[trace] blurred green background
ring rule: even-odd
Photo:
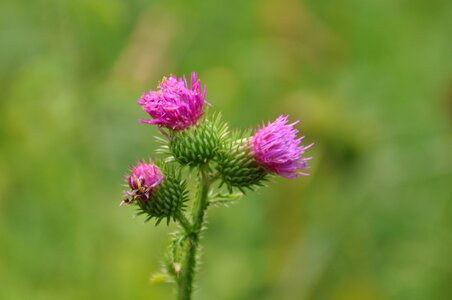
[[[154,154],[156,129],[136,122],[146,116],[136,102],[141,93],[155,87],[163,75],[196,72],[207,86],[207,98],[236,128],[250,128],[264,120],[272,120],[284,112],[301,121],[300,129],[315,146],[309,152],[313,157],[311,175],[293,181],[280,179],[228,209],[212,209],[209,213],[209,228],[204,238],[204,263],[197,279],[196,299],[333,300],[373,299],[452,299],[452,1],[384,0],[303,1],[287,0],[236,1],[5,0],[0,6],[0,299],[174,299],[171,285],[150,285],[149,278],[159,267],[159,260],[167,244],[167,234],[175,228],[142,223],[145,218],[133,218],[132,208],[117,208],[122,196],[122,179],[131,163]]]

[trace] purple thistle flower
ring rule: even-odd
[[[121,205],[126,204],[132,203],[138,199],[143,202],[148,200],[152,195],[155,190],[159,184],[163,181],[164,177],[159,168],[153,163],[146,163],[140,160],[137,165],[131,167],[132,173],[125,178],[128,184],[132,191],[127,191],[125,199],[121,203]]]
[[[297,138],[298,130],[293,127],[298,121],[288,125],[288,116],[280,116],[272,123],[269,122],[267,126],[259,127],[255,134],[250,140],[252,153],[253,153],[257,163],[266,169],[283,177],[290,178],[294,178],[300,175],[310,175],[297,170],[301,169],[307,169],[307,162],[311,157],[305,158],[301,158],[305,151],[313,145],[304,146],[300,145],[304,136]]]
[[[203,107],[204,103],[209,104],[205,99],[206,89],[201,90],[201,83],[194,71],[191,75],[190,87],[188,86],[186,78],[178,78],[172,74],[169,78],[164,77],[162,81],[158,86],[158,91],[151,90],[148,94],[144,94],[138,101],[139,105],[150,115],[151,120],[140,120],[141,122],[149,124],[155,124],[161,127],[165,127],[172,130],[181,131],[197,124],[203,113]]]

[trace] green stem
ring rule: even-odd
[[[196,268],[197,259],[196,258],[199,246],[200,234],[201,233],[204,221],[205,211],[208,205],[207,198],[211,182],[207,172],[203,167],[200,167],[200,190],[198,194],[198,198],[196,202],[196,206],[193,212],[193,223],[192,230],[187,233],[187,250],[184,265],[179,282],[178,296],[180,300],[190,300],[191,298],[193,288],[193,284]]]
[[[184,213],[180,212],[176,217],[180,225],[184,228],[185,232],[191,232],[192,228],[192,224],[190,222],[186,217]]]

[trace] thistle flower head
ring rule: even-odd
[[[259,127],[256,133],[250,139],[251,150],[254,155],[256,162],[263,167],[271,172],[286,178],[294,178],[300,175],[309,175],[298,170],[307,168],[307,161],[312,158],[301,158],[306,149],[310,148],[313,144],[306,146],[302,146],[301,142],[304,136],[297,138],[298,130],[293,127],[298,121],[288,124],[288,116],[280,116],[272,123],[269,122],[267,126]]]
[[[156,224],[160,223],[162,219],[166,218],[168,224],[171,219],[175,219],[186,207],[185,203],[187,200],[186,182],[181,179],[180,172],[175,172],[174,168],[169,167],[163,163],[157,162],[146,163],[140,160],[137,165],[131,167],[131,174],[125,178],[131,190],[126,191],[124,199],[121,203],[121,205],[134,203],[138,205],[139,210],[139,214],[147,214],[147,221],[153,218],[157,220]]]
[[[203,107],[204,103],[208,103],[205,99],[206,90],[205,86],[201,91],[201,83],[194,71],[191,75],[190,87],[185,77],[179,78],[173,75],[167,78],[165,76],[158,86],[158,90],[152,90],[147,94],[143,94],[138,102],[142,107],[150,116],[152,120],[141,120],[142,123],[155,124],[161,127],[165,127],[172,130],[181,131],[197,124],[203,113]]]
[[[144,202],[151,198],[152,195],[160,183],[163,181],[164,177],[159,168],[153,163],[146,163],[140,160],[137,165],[131,167],[131,174],[126,177],[127,182],[132,191],[126,192],[126,199],[120,204],[131,203],[138,199],[143,202]]]

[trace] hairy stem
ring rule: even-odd
[[[176,218],[181,226],[182,226],[186,233],[187,232],[191,232],[192,228],[192,224],[190,222],[186,217],[184,213],[180,212],[179,212],[176,217]]]
[[[205,211],[208,205],[207,198],[211,181],[210,180],[207,170],[201,166],[200,171],[200,190],[198,194],[198,198],[195,204],[196,206],[193,211],[193,219],[191,231],[186,231],[187,235],[187,250],[184,265],[179,282],[178,297],[179,300],[190,300],[192,295],[194,276],[195,276],[197,259],[196,258],[199,246],[200,234],[201,233],[204,221]]]

